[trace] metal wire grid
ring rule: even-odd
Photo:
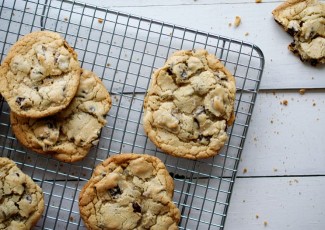
[[[38,223],[35,229],[81,229],[85,228],[79,215],[78,204],[78,196],[82,187],[91,176],[94,166],[109,156],[123,152],[147,153],[158,157],[164,161],[175,182],[174,200],[181,212],[180,229],[223,229],[239,161],[253,109],[264,65],[263,53],[255,45],[232,39],[132,15],[100,8],[71,1],[29,0],[0,1],[0,48],[2,61],[10,47],[19,37],[33,31],[42,29],[59,32],[78,53],[82,67],[96,72],[112,95],[113,104],[107,119],[108,123],[103,129],[99,143],[83,161],[71,164],[59,162],[47,156],[36,154],[20,146],[11,131],[9,117],[10,109],[2,98],[0,106],[0,143],[1,155],[13,159],[25,173],[29,174],[43,189],[46,207],[42,218]],[[219,57],[236,78],[237,91],[235,108],[236,120],[233,126],[228,129],[229,140],[219,155],[213,158],[195,161],[171,157],[164,154],[148,140],[142,128],[143,98],[148,87],[152,71],[161,66],[174,51],[182,49],[197,49],[204,48]]]

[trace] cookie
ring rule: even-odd
[[[105,87],[98,77],[93,72],[86,70],[82,70],[81,78],[79,87],[75,97],[67,108],[60,112],[52,116],[38,119],[20,117],[12,111],[10,115],[12,129],[16,137],[22,145],[38,153],[46,154],[50,154],[59,160],[67,162],[73,162],[83,159],[87,154],[92,146],[97,144],[101,129],[106,123],[105,117],[111,106],[111,98]]]
[[[302,61],[310,62],[313,66],[319,63],[325,63],[325,4],[317,1],[318,0],[288,0],[272,11],[275,19],[287,32],[293,36],[294,40],[288,47],[293,53],[299,56]]]
[[[154,72],[152,76],[151,83],[144,101],[144,120],[143,118],[144,129],[151,141],[158,147],[168,154],[178,157],[193,159],[197,159],[211,157],[217,154],[219,150],[223,147],[228,138],[226,131],[228,125],[232,125],[234,118],[234,106],[236,89],[235,84],[235,79],[232,75],[216,57],[205,50],[199,50],[195,51],[179,51],[175,53],[166,61],[165,65]]]
[[[0,229],[26,230],[32,228],[40,218],[44,209],[44,200],[42,190],[32,179],[21,171],[13,161],[7,158],[0,157]]]
[[[169,174],[164,164],[156,157],[144,154],[137,154],[128,153],[113,156],[107,159],[97,166],[91,178],[85,185],[81,191],[79,197],[79,204],[80,214],[84,222],[88,229],[112,229],[116,230],[125,229],[136,229],[140,230],[145,229],[169,230],[178,229],[177,225],[180,219],[180,212],[172,201],[174,185],[173,180]]]
[[[0,78],[1,82],[0,89],[1,94],[5,98],[13,112],[22,117],[39,118],[54,114],[66,108],[73,98],[78,88],[80,77],[80,67],[76,53],[60,35],[56,33],[47,31],[40,31],[28,34],[23,37],[14,44],[9,51],[0,68]]]

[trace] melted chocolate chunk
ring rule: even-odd
[[[166,70],[167,73],[172,76],[173,74],[172,70],[169,68]]]
[[[22,102],[26,99],[22,97],[17,97],[15,102],[19,105],[21,106]]]
[[[132,203],[133,211],[137,213],[141,213],[141,206],[136,202],[134,202]]]
[[[28,201],[29,201],[30,204],[32,202],[32,198],[31,195],[26,195],[25,199]]]
[[[112,197],[113,198],[117,198],[120,194],[121,196],[122,192],[119,187],[118,185],[117,187],[115,187],[113,188],[108,190],[108,191]]]

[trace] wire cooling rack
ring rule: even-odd
[[[0,60],[3,60],[12,44],[25,34],[38,30],[47,30],[59,32],[77,52],[83,68],[94,71],[102,80],[112,96],[113,104],[107,119],[108,123],[102,131],[99,143],[83,161],[74,163],[63,163],[47,156],[36,154],[22,147],[15,138],[10,127],[9,115],[10,111],[6,102],[1,97],[0,112],[0,156],[8,157],[14,160],[23,171],[29,175],[42,187],[45,198],[45,210],[35,229],[86,229],[79,215],[78,196],[82,187],[91,176],[94,167],[109,156],[123,152],[145,153],[157,156],[164,161],[175,182],[174,201],[181,211],[180,229],[223,229],[239,161],[253,109],[264,65],[264,57],[259,48],[252,44],[162,22],[70,1],[32,0],[22,0],[8,1],[0,0]],[[237,89],[235,109],[236,120],[233,126],[228,129],[229,140],[219,155],[213,158],[197,161],[176,158],[164,154],[147,139],[142,126],[143,107],[143,98],[148,87],[152,71],[161,66],[174,51],[182,49],[198,49],[203,48],[216,55],[235,76]]]

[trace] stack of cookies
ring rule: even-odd
[[[11,111],[10,115],[12,128],[18,140],[26,147],[38,153],[45,154],[50,154],[57,159],[67,162],[73,162],[83,159],[87,154],[92,146],[98,142],[100,131],[106,122],[105,117],[111,106],[110,96],[105,87],[97,76],[92,72],[81,68],[77,58],[77,54],[59,34],[46,31],[40,31],[31,33],[23,37],[12,46],[7,56],[0,67],[0,77],[1,81],[0,92],[9,104]]]

